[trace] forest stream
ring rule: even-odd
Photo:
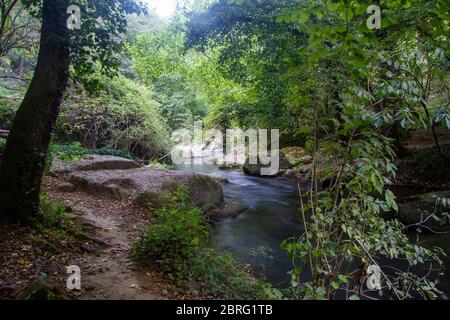
[[[180,300],[184,307],[176,315],[203,315],[204,309],[197,304],[187,312],[190,300],[255,301],[255,306],[232,304],[223,310],[232,315],[279,316],[275,306],[256,311],[257,301],[278,300],[450,300],[450,129],[448,32],[450,0],[408,0],[362,1],[326,0],[55,0],[0,0],[0,300]]]
[[[217,222],[211,232],[211,242],[212,246],[219,249],[231,251],[239,261],[249,265],[258,273],[264,277],[276,287],[289,287],[290,279],[289,271],[294,268],[286,253],[280,246],[284,240],[299,235],[302,230],[300,223],[298,211],[299,204],[297,186],[292,180],[284,179],[274,179],[249,176],[238,170],[220,170],[217,166],[207,165],[177,166],[178,170],[201,173],[215,174],[226,177],[230,183],[223,184],[225,204],[237,203],[245,205],[249,208],[235,219],[227,219]],[[450,294],[450,276],[448,272],[450,265],[450,260],[448,256],[450,252],[450,234],[424,234],[420,239],[423,245],[427,247],[437,246],[443,248],[447,255],[445,259],[445,270],[440,279],[439,287],[443,294],[442,298],[448,298]],[[395,262],[394,267],[402,267],[402,262]],[[309,279],[310,273],[306,269],[304,277]],[[305,191],[308,183],[302,183],[302,187]],[[417,237],[415,234],[411,234],[411,238]]]

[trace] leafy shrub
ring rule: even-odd
[[[264,283],[254,278],[250,277],[250,272],[243,265],[238,263],[230,252],[224,252],[218,253],[211,249],[205,248],[200,253],[191,260],[191,266],[190,275],[198,284],[200,289],[200,293],[206,296],[211,295],[218,299],[225,299],[238,300],[249,299],[254,300],[271,298],[272,299],[280,298],[282,294],[268,283]]]
[[[39,225],[48,231],[53,232],[57,232],[61,237],[66,238],[69,234],[74,235],[78,235],[82,233],[82,229],[81,225],[78,220],[75,219],[68,214],[70,210],[66,207],[62,206],[58,203],[49,199],[45,194],[41,195],[40,215],[37,221]]]
[[[63,247],[70,244],[69,239],[82,235],[83,232],[82,227],[79,221],[69,216],[67,208],[64,207],[48,198],[47,194],[42,194],[41,197],[40,214],[31,221],[34,226],[40,232],[36,234],[30,234],[29,238],[34,242],[52,251],[57,252]]]
[[[159,169],[169,169],[171,166],[169,164],[160,162],[157,160],[151,160],[148,162],[148,166],[152,168]]]
[[[90,149],[82,147],[81,143],[77,142],[74,142],[69,144],[56,144],[51,146],[49,154],[51,154],[50,158],[56,157],[60,159],[65,163],[68,163],[72,161],[80,160],[83,156],[88,154],[97,155],[108,155],[120,157],[130,159],[133,157],[129,154],[121,151],[108,148]]]
[[[189,268],[189,261],[199,253],[201,246],[205,244],[208,237],[208,230],[207,226],[202,219],[202,213],[200,209],[186,205],[187,201],[188,193],[181,188],[173,193],[165,195],[165,200],[169,204],[155,211],[156,222],[149,228],[148,232],[141,240],[136,243],[134,250],[135,256],[140,260],[158,262],[163,270],[167,271],[170,277],[180,283],[184,281]]]
[[[8,89],[6,92],[2,91],[3,88],[0,85],[0,129],[7,129],[11,128],[14,117],[17,109],[21,100],[20,95],[22,94],[18,94],[14,99],[9,99],[5,96],[12,94]]]
[[[261,283],[257,280],[250,277],[247,269],[235,261],[231,253],[217,253],[208,247],[208,238],[209,230],[208,225],[203,219],[201,210],[187,204],[188,194],[185,189],[180,189],[164,196],[167,203],[164,207],[154,210],[155,220],[144,237],[135,243],[133,250],[133,254],[138,261],[154,265],[156,263],[173,280],[177,286],[187,286],[193,282],[198,287],[201,294],[223,299],[250,299],[267,298],[269,294],[273,297],[270,285]]]
[[[72,142],[74,143],[60,145],[56,144],[52,145],[50,154],[51,153],[54,157],[56,157],[60,159],[65,163],[67,163],[75,160],[79,160],[83,155],[87,154],[88,150],[80,145],[82,144],[78,142]]]
[[[329,133],[325,138],[319,138],[315,135],[307,141],[306,148],[311,154],[315,168],[312,176],[309,182],[309,187],[299,191],[301,220],[304,230],[300,236],[289,239],[281,244],[295,266],[291,274],[291,283],[293,290],[293,297],[297,299],[331,299],[344,292],[351,299],[368,298],[376,298],[375,293],[364,286],[369,276],[367,271],[369,267],[383,268],[380,279],[382,284],[376,295],[399,299],[407,299],[421,297],[425,299],[436,298],[440,292],[436,287],[437,281],[429,269],[439,270],[442,265],[443,251],[438,248],[428,249],[410,240],[406,232],[407,228],[395,219],[387,221],[383,218],[384,213],[398,211],[395,195],[386,186],[396,177],[396,167],[392,162],[395,156],[391,140],[372,129],[371,119],[364,110],[351,107],[343,109],[345,120],[336,135]],[[322,171],[333,179],[329,187],[319,190],[318,187]],[[309,282],[302,281],[306,270],[312,274]],[[392,267],[393,261],[402,261],[403,267]],[[321,118],[312,119],[322,126]],[[421,274],[421,268],[427,273]],[[305,204],[303,199],[310,199]],[[347,142],[341,138],[346,136]]]
[[[56,134],[58,141],[80,141],[83,146],[89,149],[119,150],[127,154],[131,154],[142,159],[147,159],[164,155],[170,148],[169,144],[170,138],[166,122],[160,114],[159,104],[154,98],[154,94],[151,88],[143,86],[125,77],[118,77],[114,79],[99,79],[102,83],[102,90],[98,91],[95,96],[89,94],[84,89],[73,86],[68,89],[69,93],[57,123]]]

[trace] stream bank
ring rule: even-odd
[[[288,287],[290,283],[290,276],[288,272],[293,269],[293,265],[279,245],[285,240],[301,234],[302,230],[298,208],[299,204],[296,184],[294,180],[283,178],[266,178],[246,175],[241,170],[220,169],[214,166],[209,165],[185,166],[177,166],[178,170],[190,172],[199,172],[224,176],[230,182],[223,184],[225,204],[242,204],[249,207],[236,218],[223,219],[215,223],[211,236],[212,246],[218,249],[231,251],[240,262],[247,264],[259,273],[276,287]],[[414,240],[418,240],[427,247],[440,246],[449,256],[450,252],[450,235],[442,234],[424,233],[416,236],[413,231],[410,236]],[[450,269],[450,260],[447,256],[444,260],[445,273],[440,278],[439,288],[444,292],[442,298],[447,299],[450,295],[450,274],[446,271]],[[420,189],[412,189],[398,188],[394,190],[400,195],[409,194]],[[302,189],[307,190],[307,183],[303,182]],[[310,275],[305,273],[306,280]]]

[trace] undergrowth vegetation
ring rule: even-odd
[[[32,222],[33,226],[40,232],[29,236],[32,241],[53,252],[58,252],[68,246],[75,248],[76,246],[72,240],[78,237],[82,237],[84,234],[83,228],[80,222],[69,214],[69,209],[50,199],[46,194],[42,194],[41,201],[40,213]]]
[[[65,163],[81,159],[85,155],[91,154],[92,155],[110,155],[129,159],[133,159],[131,154],[118,150],[107,148],[91,149],[83,147],[80,142],[72,142],[74,143],[62,144],[53,144],[50,149],[51,156],[61,159]]]
[[[195,289],[203,296],[210,296],[220,299],[259,299],[277,297],[277,291],[272,289],[270,285],[253,277],[248,269],[236,261],[230,252],[218,252],[208,247],[209,231],[209,224],[204,218],[201,210],[188,204],[188,192],[181,188],[175,191],[165,194],[163,207],[152,210],[155,220],[151,225],[147,233],[134,245],[133,254],[140,263],[152,265],[156,264],[176,285],[187,290]]]
[[[167,123],[161,116],[160,105],[155,99],[155,94],[151,87],[144,86],[130,79],[121,76],[111,80],[99,77],[98,81],[99,91],[94,94],[80,87],[75,86],[71,87],[71,93],[66,100],[56,130],[56,137],[58,141],[79,141],[86,149],[99,149],[118,150],[123,153],[130,154],[138,158],[145,159],[160,157],[166,153],[170,145],[170,138]]]

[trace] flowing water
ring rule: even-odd
[[[215,247],[232,250],[239,260],[252,265],[256,269],[264,272],[265,276],[273,283],[280,286],[286,285],[289,280],[288,271],[292,269],[292,264],[289,260],[285,251],[280,248],[280,243],[290,237],[297,236],[301,233],[298,211],[299,204],[295,185],[286,181],[268,179],[246,176],[238,172],[227,172],[226,175],[230,183],[224,186],[225,203],[239,202],[249,206],[237,219],[220,221],[215,227],[212,234],[212,240]]]
[[[264,178],[248,176],[239,171],[227,170],[219,170],[216,166],[197,165],[195,166],[181,166],[176,169],[192,172],[211,173],[227,177],[229,183],[223,185],[225,204],[238,203],[244,204],[249,208],[235,219],[226,219],[216,223],[212,231],[211,238],[213,247],[231,251],[239,261],[251,265],[253,269],[265,276],[275,287],[287,287],[290,282],[289,271],[294,268],[286,253],[280,246],[281,242],[291,237],[300,235],[302,231],[298,209],[299,205],[297,187],[295,183],[289,180]],[[450,235],[427,235],[421,238],[427,247],[438,246],[444,248],[450,255]],[[446,272],[440,279],[440,288],[444,293],[443,298],[450,296],[450,275]],[[444,262],[447,270],[450,266],[450,260],[447,256]],[[396,266],[401,267],[401,264],[390,261]],[[304,274],[305,280],[311,275]]]
[[[290,281],[289,271],[293,268],[285,251],[281,249],[280,243],[288,238],[299,235],[301,231],[298,208],[299,204],[296,183],[287,180],[263,178],[248,176],[238,171],[228,170],[220,170],[216,167],[204,165],[200,166],[190,166],[178,167],[178,169],[186,171],[218,174],[227,178],[230,182],[223,185],[225,200],[225,204],[237,203],[246,205],[248,209],[235,219],[226,219],[216,223],[213,228],[211,235],[212,246],[217,248],[231,251],[239,261],[250,265],[257,271],[263,273],[266,278],[276,286],[287,286]]]

